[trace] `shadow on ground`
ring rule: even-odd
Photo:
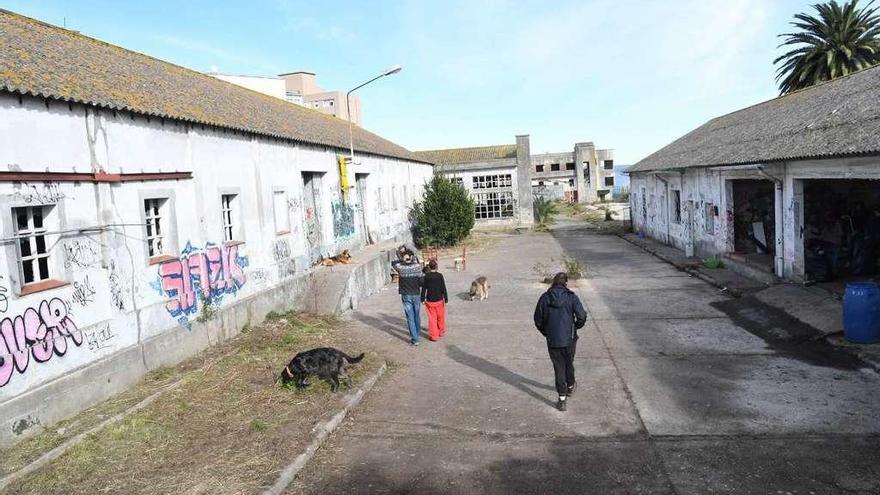
[[[522,376],[502,366],[475,355],[468,353],[457,346],[451,345],[447,347],[447,356],[454,361],[464,365],[511,386],[536,399],[550,406],[555,406],[555,402],[535,391],[531,387],[549,391],[553,391],[554,387]]]

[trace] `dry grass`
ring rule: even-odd
[[[441,259],[452,259],[461,255],[462,251],[466,248],[469,256],[475,254],[483,252],[490,248],[493,244],[497,242],[499,232],[481,231],[472,231],[470,235],[455,246],[439,249],[439,255]]]
[[[280,469],[301,451],[311,439],[310,430],[323,416],[336,411],[343,393],[331,394],[327,385],[314,380],[311,388],[303,392],[287,389],[275,383],[276,374],[296,352],[319,345],[335,346],[352,353],[362,350],[347,332],[338,331],[339,324],[334,319],[298,314],[279,315],[226,343],[212,348],[165,374],[165,381],[178,376],[184,380],[180,386],[167,392],[147,407],[89,437],[48,466],[8,489],[6,493],[126,493],[130,494],[181,493],[251,493],[272,482]],[[380,360],[369,352],[364,362],[352,370],[352,378],[356,385],[365,374],[379,366]],[[156,387],[148,380],[132,391],[132,395],[145,396],[149,393],[138,389]]]

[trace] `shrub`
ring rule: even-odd
[[[553,221],[553,215],[557,214],[559,210],[558,204],[552,200],[542,197],[535,197],[533,204],[535,221],[538,227],[546,229]]]
[[[447,246],[454,245],[469,235],[474,225],[474,203],[463,186],[453,183],[447,178],[441,175],[435,175],[426,185],[421,201],[417,202],[413,207],[411,214],[414,240],[419,247],[438,245]]]

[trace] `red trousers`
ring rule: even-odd
[[[446,330],[445,313],[445,302],[442,300],[435,302],[426,301],[425,303],[429,321],[429,339],[433,341],[438,339],[444,335]]]

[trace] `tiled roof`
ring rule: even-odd
[[[0,9],[0,90],[74,102],[154,116],[233,129],[256,134],[345,149],[349,147],[348,123],[344,120],[258,93],[182,67],[4,10]],[[355,127],[353,136],[355,149],[361,152],[409,160],[425,161],[406,149],[359,127]]]
[[[513,145],[501,145],[480,147],[460,148],[433,150],[417,151],[413,153],[423,160],[438,165],[469,163],[487,162],[495,160],[516,158],[517,147],[514,143]]]
[[[706,166],[749,164],[801,159],[880,154],[880,65],[780,97],[716,118],[703,125],[642,160],[629,169],[628,173]]]

